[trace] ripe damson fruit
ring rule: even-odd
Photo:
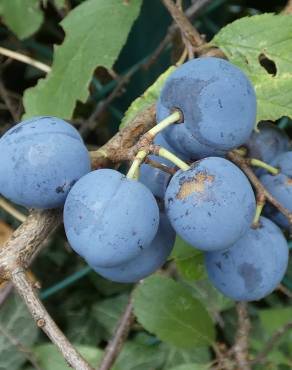
[[[238,68],[226,60],[212,57],[194,59],[177,68],[167,79],[160,95],[157,105],[157,120],[160,121],[170,115],[176,107],[183,114],[183,122],[179,124],[174,124],[165,129],[163,133],[169,145],[180,152],[185,153],[191,159],[196,159],[208,156],[220,156],[229,150],[237,147],[245,143],[251,134],[256,121],[256,98],[254,90],[246,75]]]
[[[109,169],[100,169],[83,176],[73,187],[67,197],[64,208],[64,221],[65,231],[70,244],[77,253],[87,260],[90,265],[102,267],[110,267],[127,262],[131,259],[139,255],[141,251],[150,245],[156,234],[159,223],[159,211],[155,198],[147,187],[135,180],[129,179],[117,171]]]
[[[209,157],[194,163],[189,170],[185,171],[180,170],[173,176],[166,191],[165,200],[165,205],[166,211],[171,223],[175,230],[182,238],[193,246],[204,251],[210,251],[224,249],[231,245],[243,236],[252,222],[256,207],[254,194],[251,186],[246,177],[240,169],[228,160],[218,157]]]
[[[270,294],[278,285],[281,281],[284,275],[288,265],[288,245],[280,229],[271,221],[264,217],[260,217],[260,227],[256,229],[252,228],[238,241],[232,247],[225,250],[213,252],[209,252],[205,254],[205,262],[209,278],[215,287],[219,290],[226,296],[234,300],[241,301],[249,301],[258,300]]]
[[[268,121],[264,121],[259,123],[258,128],[259,131],[253,131],[253,132],[246,144],[248,151],[248,156],[250,157],[259,159],[267,163],[271,163],[277,155],[289,150],[290,144],[289,138],[287,134],[273,123]]]
[[[120,265],[107,268],[104,268],[92,266],[95,271],[105,278],[116,282],[125,283],[131,283],[136,282],[150,275],[163,265],[165,263],[173,248],[175,239],[175,233],[166,216],[161,213],[160,216],[160,221],[158,231],[155,237],[148,247],[140,251],[139,255],[125,263]]]
[[[266,188],[282,205],[292,212],[292,152],[290,151],[279,154],[271,163],[274,166],[280,169],[280,173],[276,175],[266,174],[262,175],[260,179],[262,183]],[[275,222],[280,226],[284,228],[289,228],[289,224],[287,218],[283,215],[276,209],[269,205],[267,208],[267,215]]]
[[[91,167],[89,154],[78,131],[70,124],[56,117],[36,117],[20,123],[13,127],[2,136],[0,140],[0,193],[13,202],[29,208],[36,208],[45,209],[63,206],[68,192],[74,183],[82,176],[89,172]]]

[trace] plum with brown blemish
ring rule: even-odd
[[[79,133],[73,126],[61,119],[49,116],[43,116],[29,119],[18,124],[5,133],[0,140],[0,193],[13,202],[29,208],[36,208],[45,209],[63,206],[67,195],[74,182],[91,170],[90,158],[86,147]]]
[[[193,164],[189,170],[185,171],[180,170],[173,177],[170,182],[166,191],[165,200],[166,211],[172,225],[178,234],[186,241],[196,248],[206,251],[210,251],[224,249],[233,244],[245,234],[251,224],[254,216],[256,204],[253,190],[247,178],[239,168],[229,161],[225,159],[217,157],[208,157]]]
[[[222,293],[226,296],[237,301],[250,301],[259,300],[271,293],[278,286],[285,274],[288,264],[289,251],[287,242],[278,226],[265,217],[260,217],[260,228],[250,228],[243,237],[227,250],[205,253],[205,263],[209,278],[214,286]]]
[[[209,156],[223,156],[227,151],[235,148],[245,143],[251,134],[256,122],[256,97],[253,86],[244,72],[226,60],[213,57],[205,57],[191,60],[177,68],[167,79],[161,92],[157,105],[157,121],[159,122],[171,114],[174,109],[179,109],[183,117],[183,122],[169,126],[162,133],[169,145],[192,160]]]
[[[271,163],[273,166],[280,169],[280,173],[276,175],[265,174],[260,177],[261,182],[272,195],[285,207],[292,212],[292,151],[279,154]],[[289,229],[289,223],[286,217],[273,207],[269,205],[265,210],[266,215],[270,218],[280,226],[286,229]]]

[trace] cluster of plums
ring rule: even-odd
[[[279,212],[271,207],[266,207],[265,211],[269,218],[261,217],[259,228],[252,227],[256,206],[254,192],[248,180],[242,171],[224,157],[228,151],[245,145],[250,156],[272,164],[280,169],[279,175],[271,175],[261,170],[257,170],[262,182],[277,199],[292,211],[292,154],[289,141],[285,134],[271,123],[261,123],[258,132],[253,132],[256,118],[256,98],[252,85],[242,71],[225,60],[210,57],[191,60],[178,68],[166,81],[157,104],[157,121],[161,121],[178,108],[183,118],[181,122],[168,127],[155,137],[155,144],[163,146],[183,160],[191,164],[187,170],[177,170],[174,176],[143,163],[140,172],[140,181],[128,178],[116,170],[102,169],[90,172],[90,157],[80,135],[71,125],[60,119],[52,117],[38,117],[23,122],[10,129],[0,140],[0,192],[11,201],[29,208],[45,209],[64,206],[64,224],[67,237],[72,247],[98,273],[108,279],[120,282],[135,282],[151,274],[165,263],[173,248],[176,232],[194,248],[204,251],[207,271],[211,281],[222,293],[235,300],[259,300],[275,289],[283,277],[288,263],[288,246],[280,228],[276,224],[284,228],[288,226],[287,222]],[[167,160],[154,156],[155,160],[170,167],[174,165]]]

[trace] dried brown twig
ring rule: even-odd
[[[179,28],[182,34],[191,44],[194,48],[198,47],[204,43],[203,39],[199,33],[193,26],[190,22],[186,15],[179,9],[172,0],[162,0],[163,3],[168,10],[174,20]]]
[[[232,349],[235,359],[239,369],[244,370],[250,370],[251,368],[248,359],[248,351],[249,333],[251,328],[251,324],[249,318],[247,307],[247,303],[243,302],[236,303],[236,307],[238,318],[238,327],[236,335],[235,343]]]
[[[105,350],[105,353],[100,366],[98,370],[108,370],[111,368],[119,354],[125,341],[127,338],[132,325],[135,319],[133,312],[133,307],[131,297],[125,310],[121,317],[119,321],[112,339],[108,344]]]
[[[179,29],[178,25],[174,22],[168,27],[168,29],[165,36],[158,46],[154,51],[149,59],[144,65],[143,68],[148,69],[159,57],[168,44],[170,44],[174,36]],[[194,3],[188,8],[186,10],[184,13],[185,15],[189,20],[196,16],[202,8],[208,4],[212,0],[199,0]]]

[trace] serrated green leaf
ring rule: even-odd
[[[253,83],[256,91],[258,106],[258,112],[257,117],[258,121],[263,120],[275,120],[283,116],[292,117],[292,101],[289,97],[292,93],[292,17],[288,15],[263,14],[250,17],[242,18],[226,26],[215,36],[210,43],[221,48],[231,62],[239,66],[249,77]],[[260,64],[260,58],[266,57],[273,62],[276,68],[276,75],[269,74],[265,68]]]
[[[153,333],[162,340],[178,347],[189,348],[195,345],[203,345],[210,344],[214,339],[214,327],[210,316],[200,302],[192,296],[190,292],[182,285],[169,278],[158,276],[153,276],[143,281],[134,292],[134,310],[138,320],[148,331]]]
[[[26,38],[30,36],[38,30],[41,25],[43,21],[43,13],[40,8],[40,0],[0,0],[0,13],[4,19],[4,23],[16,34],[18,38],[22,39]]]
[[[158,97],[166,79],[176,68],[175,66],[170,66],[165,72],[161,74],[155,82],[139,97],[132,102],[130,106],[126,112],[122,121],[120,125],[120,129],[124,127],[133,120],[137,113],[145,109],[150,106],[157,101]]]
[[[206,275],[204,264],[204,260],[203,253],[196,249],[191,246],[178,236],[177,235],[174,248],[171,256],[174,260],[176,264],[178,270],[184,279],[189,280],[198,280],[204,278]]]
[[[44,344],[35,347],[33,351],[37,359],[40,366],[43,370],[67,370],[72,368],[67,365],[63,357],[58,350],[55,345],[51,344]],[[94,367],[96,367],[100,361],[102,357],[103,352],[97,348],[83,345],[75,346],[75,347],[90,364]]]
[[[0,324],[1,331],[0,332],[0,369],[3,370],[9,369],[10,370],[18,370],[21,365],[26,361],[26,356],[20,351],[17,348],[8,338],[5,334],[8,334],[9,338],[14,338],[27,348],[35,342],[38,332],[38,330],[34,322],[24,304],[18,296],[13,294],[9,298],[1,307]]]
[[[25,114],[26,118],[37,115],[53,115],[64,118],[71,118],[77,100],[85,102],[89,94],[88,87],[94,71],[97,66],[103,66],[107,68],[111,68],[126,40],[133,23],[138,16],[142,0],[132,0],[128,2],[121,0],[87,0],[72,10],[69,14],[61,23],[66,35],[63,45],[55,47],[54,59],[52,70],[45,79],[40,79],[36,87],[26,90],[24,97]]]

